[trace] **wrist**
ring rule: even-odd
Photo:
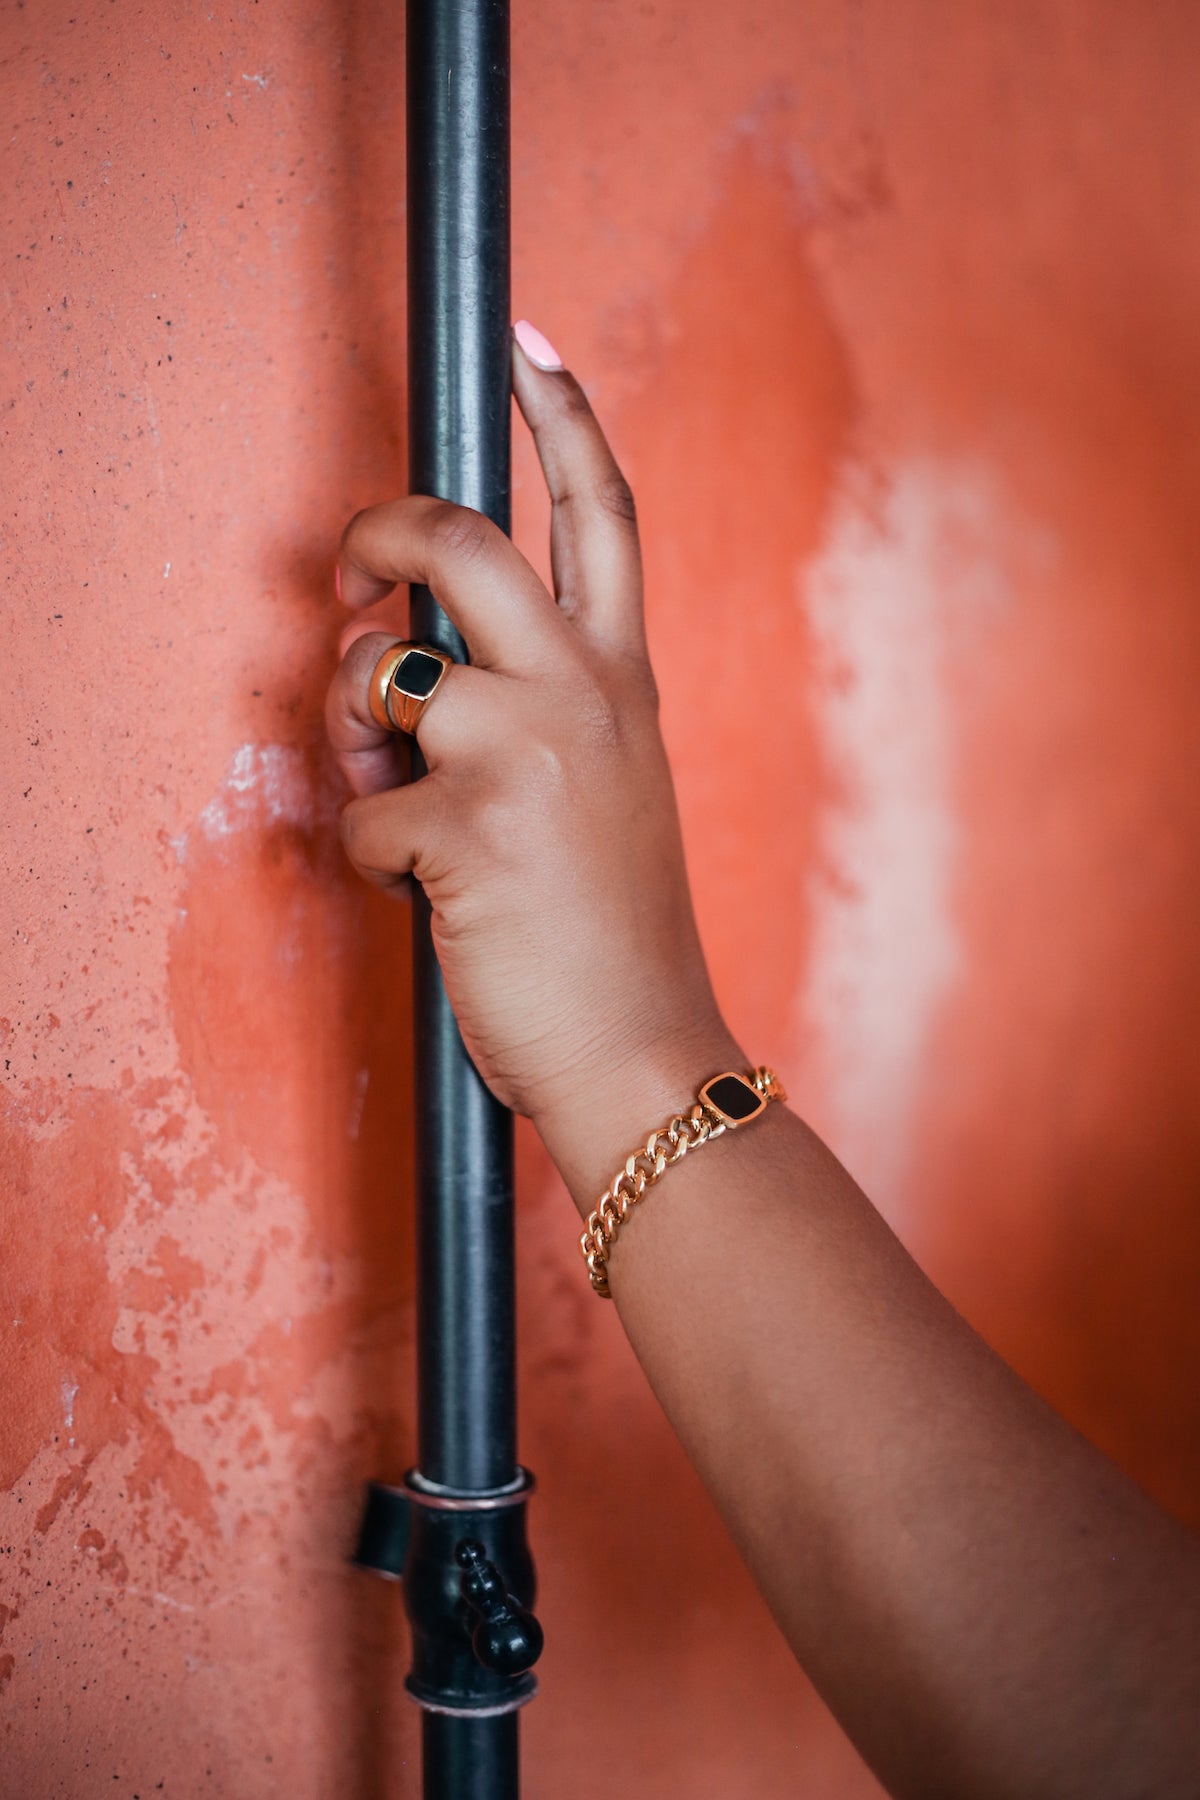
[[[534,1115],[534,1123],[583,1219],[626,1159],[674,1114],[688,1112],[702,1083],[723,1071],[746,1072],[752,1065],[718,1013],[636,1046],[625,1045],[613,1056],[592,1062],[585,1081]]]

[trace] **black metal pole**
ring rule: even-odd
[[[402,1578],[414,1642],[408,1690],[423,1708],[423,1783],[426,1800],[515,1800],[519,1788],[517,1708],[532,1696],[542,1632],[530,1613],[535,1577],[525,1538],[525,1503],[533,1483],[516,1459],[512,1118],[481,1081],[463,1046],[432,944],[428,901],[417,887],[413,919],[417,1136],[417,1258],[418,1464],[399,1489],[371,1486],[358,1555],[361,1564]],[[507,0],[409,0],[407,23],[409,489],[469,506],[510,530],[509,57]],[[465,659],[466,645],[429,590],[411,588],[410,636]],[[413,779],[425,772],[414,741]]]
[[[408,346],[410,489],[468,505],[510,530],[510,396],[508,18],[506,0],[411,0],[408,16]],[[418,1227],[419,1465],[426,1480],[459,1490],[492,1489],[512,1481],[516,1473],[514,1326],[512,1119],[481,1082],[463,1047],[430,941],[428,905],[419,889],[414,931],[418,1132]],[[412,587],[410,635],[464,658],[464,643],[427,589]]]
[[[440,1800],[446,1796],[471,1796],[471,1800],[517,1800],[519,1789],[518,1736],[519,1720],[517,1712],[471,1720],[425,1712],[422,1742],[424,1793],[428,1800]]]
[[[417,887],[413,923],[417,1137],[417,1255],[418,1465],[399,1488],[371,1484],[357,1556],[361,1565],[402,1579],[414,1642],[408,1690],[423,1708],[423,1775],[425,1800],[514,1800],[518,1792],[518,1708],[532,1696],[542,1632],[530,1612],[536,1580],[525,1537],[525,1506],[533,1481],[516,1461],[512,1118],[487,1090],[467,1055],[447,998],[431,937],[429,902]],[[407,19],[409,488],[471,507],[510,530],[509,64],[507,0],[410,0]],[[410,635],[464,659],[467,647],[428,589],[411,588]],[[414,741],[413,779],[425,772]]]

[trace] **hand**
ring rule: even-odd
[[[471,659],[450,669],[419,721],[416,735],[429,773],[403,786],[404,746],[375,723],[368,708],[368,677],[394,636],[367,633],[350,644],[328,694],[327,723],[333,745],[356,795],[343,812],[343,841],[362,875],[390,888],[416,877],[431,903],[433,941],[463,1040],[481,1076],[501,1103],[534,1118],[547,1136],[600,1097],[615,1105],[624,1094],[634,1142],[659,1121],[655,1107],[684,1105],[713,1059],[738,1055],[718,1013],[695,925],[672,781],[658,722],[658,697],[646,646],[639,548],[631,496],[579,384],[565,370],[542,371],[514,347],[514,391],[533,434],[553,503],[551,545],[556,600],[497,527],[468,509],[418,495],[370,508],[354,516],[343,534],[338,560],[342,598],[352,608],[371,606],[400,582],[425,582],[462,634]]]

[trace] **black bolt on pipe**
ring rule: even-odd
[[[402,1580],[414,1642],[408,1691],[423,1709],[424,1800],[515,1800],[519,1787],[517,1710],[537,1689],[530,1667],[541,1650],[541,1631],[531,1613],[536,1586],[524,1528],[532,1479],[516,1460],[512,1117],[486,1088],[466,1054],[431,943],[429,903],[418,885],[413,917],[417,1147],[417,1297],[418,1465],[400,1488],[371,1484],[356,1561]],[[407,18],[409,488],[472,507],[510,531],[509,33],[507,0],[410,0]],[[411,587],[410,636],[466,660],[465,643],[427,588]],[[411,741],[413,779],[425,772],[415,740]]]

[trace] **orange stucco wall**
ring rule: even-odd
[[[701,919],[724,1009],[958,1304],[1027,1377],[1179,1514],[1200,1522],[1198,1092],[1200,263],[1196,12],[1104,0],[571,3],[514,6],[515,307],[545,328],[589,385],[640,497],[652,636]],[[319,712],[339,626],[328,581],[344,518],[404,486],[402,20],[383,0],[222,6],[41,0],[4,8],[4,900],[0,1504],[0,1788],[11,1797],[415,1795],[417,1738],[398,1593],[345,1568],[365,1476],[398,1476],[413,1449],[407,917],[345,872]],[[523,1452],[542,1480],[533,1516],[549,1648],[523,1737],[529,1796],[869,1796],[878,1791],[794,1667],[578,1262],[575,1217],[532,1133],[519,1133]],[[527,445],[518,440],[517,535],[539,562],[546,512]]]

